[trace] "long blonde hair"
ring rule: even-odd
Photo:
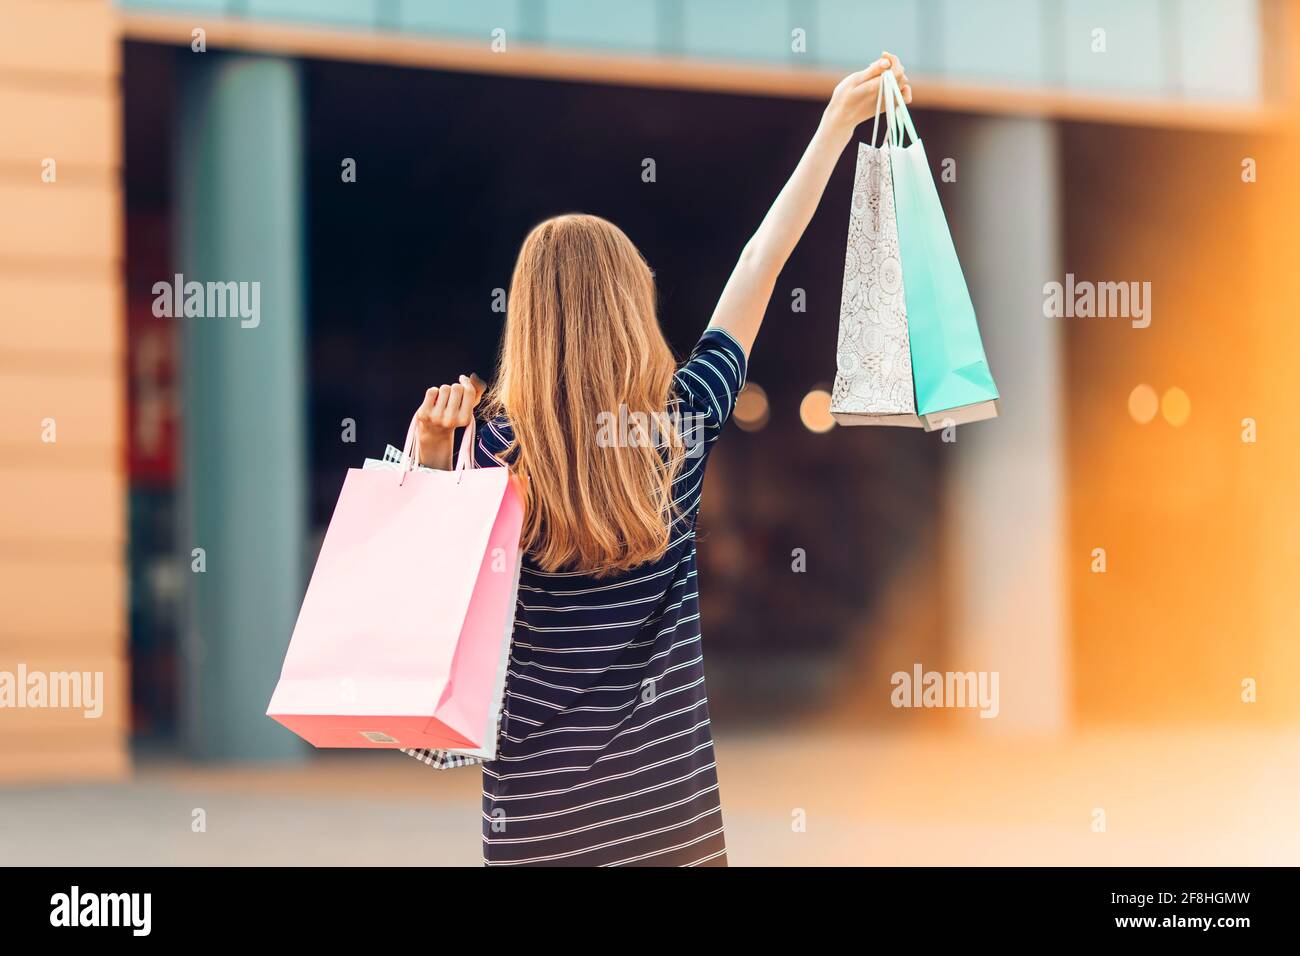
[[[514,431],[510,466],[527,480],[522,545],[543,571],[573,570],[604,576],[659,558],[668,548],[673,519],[672,486],[682,460],[682,443],[672,416],[665,415],[676,363],[656,319],[654,278],[643,257],[624,233],[607,220],[591,215],[567,214],[541,222],[525,237],[512,276],[498,372],[485,406],[488,416],[505,415]],[[647,420],[658,426],[650,436],[643,426]],[[611,442],[610,423],[618,423]]]

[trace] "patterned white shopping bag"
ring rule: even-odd
[[[840,314],[836,377],[832,393],[831,414],[840,425],[890,425],[923,427],[916,409],[906,309],[888,142],[880,148],[860,142],[853,188]]]

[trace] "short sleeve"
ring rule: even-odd
[[[675,375],[678,396],[682,404],[678,414],[691,417],[692,421],[682,421],[681,432],[686,436],[700,434],[707,445],[717,438],[733,411],[737,395],[743,386],[746,373],[746,355],[735,338],[722,329],[711,327],[706,330],[688,359]]]
[[[474,453],[475,457],[474,465],[480,468],[506,466],[513,453],[512,446],[514,439],[513,432],[505,418],[496,418],[489,421],[478,420]]]

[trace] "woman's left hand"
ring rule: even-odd
[[[483,395],[486,384],[475,375],[461,376],[455,385],[446,384],[428,389],[423,402],[416,413],[416,422],[420,464],[426,467],[447,470],[451,465],[451,444],[455,428],[467,426],[472,421],[473,410]]]
[[[826,110],[826,117],[837,125],[850,131],[858,125],[874,116],[882,77],[885,72],[892,72],[906,103],[912,103],[912,89],[905,70],[897,56],[884,52],[879,59],[863,70],[846,76],[835,88]]]

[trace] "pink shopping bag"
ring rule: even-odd
[[[523,501],[518,481],[506,468],[473,468],[474,426],[465,430],[455,471],[413,470],[418,456],[413,420],[398,470],[349,469],[303,602],[267,715],[318,747],[473,749],[495,756],[496,730],[516,600]]]

